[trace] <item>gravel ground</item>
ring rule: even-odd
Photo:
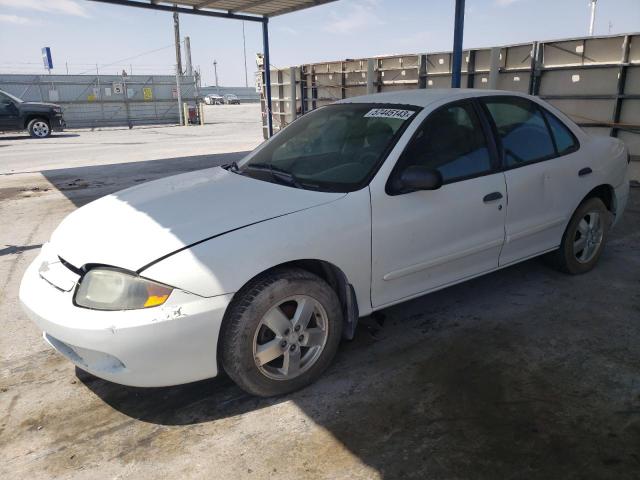
[[[77,369],[43,344],[40,333],[24,316],[16,300],[20,276],[61,219],[79,205],[132,184],[237,159],[260,142],[259,109],[252,105],[213,111],[226,121],[199,127],[163,127],[128,130],[79,131],[37,142],[17,136],[0,136],[0,345],[0,478],[282,478],[301,479],[418,478],[422,479],[571,478],[638,479],[640,461],[640,189],[634,188],[624,219],[613,232],[599,266],[589,274],[574,278],[553,271],[542,260],[533,260],[391,308],[361,322],[355,340],[342,345],[335,363],[318,383],[293,395],[265,400],[249,397],[223,377],[178,387],[139,390],[108,383]]]

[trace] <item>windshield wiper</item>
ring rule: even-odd
[[[303,189],[305,186],[305,184],[301,183],[293,173],[289,172],[277,167],[275,167],[271,164],[261,163],[257,163],[253,164],[249,164],[244,168],[264,171],[268,171],[271,175],[273,179],[281,183]]]
[[[235,173],[240,173],[240,169],[238,164],[237,161],[234,161],[228,164],[222,165],[222,168],[226,169]]]

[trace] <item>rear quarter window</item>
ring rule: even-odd
[[[564,155],[572,152],[578,149],[578,143],[576,138],[566,125],[555,116],[546,110],[542,109],[547,120],[556,144],[558,155]]]

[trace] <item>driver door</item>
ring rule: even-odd
[[[499,251],[503,245],[507,194],[504,174],[499,171],[496,150],[489,138],[488,126],[471,99],[448,104],[431,113],[415,133],[402,154],[384,188],[380,182],[371,185],[372,219],[372,306],[376,308],[418,295],[498,268]],[[444,184],[436,190],[404,192],[393,190],[394,180],[406,167],[420,165],[440,171]]]
[[[8,97],[3,95],[0,91],[0,130],[7,129],[13,130],[19,128],[18,121],[18,110],[13,101]]]

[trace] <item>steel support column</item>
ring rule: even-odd
[[[453,53],[452,66],[452,82],[451,84],[452,88],[460,88],[461,84],[462,53],[464,24],[464,16],[465,0],[456,0],[455,10],[454,31]]]
[[[267,117],[268,135],[270,138],[273,134],[272,106],[271,91],[270,59],[269,50],[269,43],[268,20],[266,16],[262,21],[263,33],[264,66],[265,78],[265,89]]]
[[[619,132],[619,122],[620,124],[624,96],[626,88],[626,83],[629,60],[630,53],[631,39],[630,35],[625,35],[623,43],[623,50],[620,67],[619,67],[617,87],[617,93],[612,120],[612,128],[610,134],[613,137],[617,137]]]
[[[466,87],[472,89],[475,85],[475,62],[476,50],[470,50],[468,54],[467,71],[467,83]]]

